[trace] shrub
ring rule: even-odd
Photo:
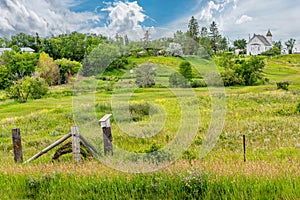
[[[278,82],[276,83],[277,87],[277,89],[282,89],[287,91],[288,90],[288,86],[291,84],[287,81],[281,81],[283,82]]]
[[[179,66],[179,71],[181,75],[182,73],[182,77],[183,76],[188,80],[190,80],[192,77],[192,70],[191,65],[188,61],[185,61],[181,62]]]
[[[38,99],[40,98],[48,92],[48,85],[46,85],[44,80],[42,78],[38,78],[26,77],[25,78],[17,81],[9,88],[7,92],[9,97],[15,100],[23,103],[27,101],[28,99],[29,98]]]
[[[155,85],[155,81],[154,79],[155,73],[154,68],[155,70],[155,65],[151,63],[147,63],[143,64],[138,68],[137,73],[136,84],[140,87],[142,88],[151,87]]]
[[[172,74],[171,75],[169,78],[169,83],[170,87],[183,87],[183,88],[187,87],[188,82],[186,78],[180,74],[176,72]]]
[[[192,88],[205,87],[207,87],[206,82],[202,79],[195,79],[190,81],[192,82],[190,84]]]
[[[239,85],[243,84],[243,81],[235,71],[231,69],[226,69],[226,70],[221,72],[221,76],[223,80],[224,84],[224,86],[230,86]]]

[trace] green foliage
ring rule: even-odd
[[[187,61],[184,61],[180,63],[179,67],[179,71],[182,76],[188,80],[191,80],[192,78],[192,70],[191,63]]]
[[[202,79],[192,79],[190,83],[190,84],[192,88],[207,87],[206,82]]]
[[[10,79],[10,75],[8,69],[7,70],[6,66],[2,66],[4,65],[0,66],[0,90],[1,90],[5,89],[11,85]]]
[[[28,99],[29,98],[38,99],[40,98],[48,92],[48,87],[45,83],[43,79],[39,78],[25,77],[26,78],[16,81],[8,90],[8,96],[13,99],[22,103],[26,102]]]
[[[39,55],[35,53],[21,52],[23,53],[17,53],[14,51],[5,51],[1,56],[1,60],[3,65],[6,66],[10,76],[10,79],[14,81],[22,78],[26,76],[30,76],[34,73],[39,57]]]
[[[86,76],[90,76],[94,75],[95,76],[103,73],[109,66],[113,61],[119,57],[119,52],[118,48],[109,44],[104,43],[99,45],[97,47],[91,51],[84,61],[81,71],[82,75]]]
[[[229,68],[229,69],[226,70],[221,72],[221,76],[223,80],[224,84],[224,86],[228,86],[241,85],[243,84],[243,80],[234,70]]]
[[[43,52],[43,53],[40,54],[40,56],[37,68],[38,75],[45,80],[47,84],[51,86],[53,85],[57,85],[61,83],[59,69],[58,67],[51,57],[47,54]]]
[[[253,56],[248,59],[243,59],[237,58],[231,53],[224,53],[219,56],[214,58],[215,63],[219,66],[223,68],[224,68],[224,70],[221,74],[222,77],[226,86],[237,85],[254,85],[258,83],[259,81],[263,79],[263,71],[262,71],[265,65],[264,59],[256,56]]]
[[[155,70],[155,65],[152,63],[144,63],[138,68],[136,78],[136,84],[139,85],[137,86],[142,88],[151,87],[155,85],[155,81],[154,78],[156,74],[154,70]]]
[[[287,91],[290,84],[290,82],[288,81],[282,81],[280,82],[276,82],[277,88],[278,89],[282,89]]]
[[[59,70],[60,77],[61,83],[69,83],[72,77],[76,75],[80,69],[81,69],[82,65],[81,63],[76,61],[72,61],[68,59],[63,58],[63,59],[56,60],[54,61],[57,66],[58,66]]]
[[[286,45],[290,55],[291,53],[292,55],[293,48],[295,44],[296,40],[292,38],[289,39],[289,40],[285,42],[285,46]]]
[[[237,49],[241,49],[242,50],[246,49],[247,41],[244,39],[237,39],[239,40],[235,40],[234,43],[234,47]]]
[[[267,51],[262,53],[261,55],[265,55],[270,56],[280,55],[281,53],[281,49],[280,49],[276,46],[274,45],[272,48]]]
[[[184,88],[188,86],[188,82],[186,78],[184,76],[177,72],[176,72],[172,74],[171,74],[169,78],[169,83],[170,87],[179,88]]]

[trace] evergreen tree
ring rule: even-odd
[[[209,36],[211,40],[211,44],[212,50],[213,50],[215,54],[219,49],[220,44],[221,36],[219,33],[217,25],[215,22],[216,21],[213,21],[210,26],[210,29]]]
[[[194,17],[193,15],[189,22],[188,26],[188,30],[187,35],[191,38],[198,42],[199,38],[199,26],[197,21]]]

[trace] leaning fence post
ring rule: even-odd
[[[22,163],[23,161],[22,145],[21,138],[20,130],[19,128],[17,129],[12,129],[12,137],[14,153],[14,159],[15,163]]]
[[[80,158],[80,140],[78,128],[77,126],[73,126],[71,127],[72,141],[72,148],[73,158],[75,161],[79,163],[81,159]]]
[[[111,118],[112,114],[105,114],[99,121],[103,132],[104,148],[104,153],[105,155],[110,152],[111,154],[112,156],[113,154],[112,138],[110,122],[110,116]]]
[[[243,135],[243,146],[244,158],[244,162],[246,162],[246,137],[247,136]]]

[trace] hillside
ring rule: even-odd
[[[299,191],[293,187],[299,184],[300,142],[300,117],[295,108],[300,101],[300,55],[293,55],[280,57],[266,58],[266,67],[263,71],[270,80],[268,85],[230,87],[226,88],[226,108],[224,118],[224,127],[218,134],[218,140],[213,149],[206,157],[202,158],[201,153],[208,137],[207,133],[218,116],[212,116],[213,110],[223,103],[217,95],[213,96],[207,88],[196,88],[190,93],[171,88],[135,88],[131,91],[121,86],[126,83],[134,84],[134,76],[130,75],[129,70],[125,70],[118,83],[113,83],[114,91],[109,90],[105,87],[112,81],[102,80],[97,80],[99,84],[96,91],[72,97],[72,85],[52,87],[49,95],[39,100],[31,100],[26,103],[22,104],[3,98],[3,92],[0,93],[0,128],[0,179],[5,180],[5,184],[0,182],[1,187],[8,190],[13,182],[18,184],[10,191],[16,191],[22,187],[24,191],[37,192],[26,184],[29,180],[42,182],[45,175],[51,177],[48,185],[40,185],[40,189],[52,188],[53,195],[67,195],[76,196],[75,192],[66,193],[63,188],[67,184],[73,190],[80,188],[82,195],[93,198],[87,194],[90,180],[96,187],[105,176],[107,188],[113,187],[122,188],[127,192],[131,191],[127,186],[139,188],[143,184],[152,184],[156,181],[166,184],[171,188],[182,188],[179,181],[186,180],[179,177],[177,182],[175,171],[182,175],[190,171],[197,170],[201,173],[209,174],[207,196],[213,198],[214,188],[228,187],[242,198],[244,192],[250,192],[252,196],[262,195],[261,190],[267,191],[271,188],[277,188],[273,194],[266,192],[267,197],[289,197],[296,198],[300,197]],[[182,156],[168,167],[157,173],[147,174],[143,176],[122,173],[108,167],[100,162],[85,160],[82,165],[78,166],[72,162],[71,155],[66,155],[61,158],[61,162],[52,162],[51,158],[57,148],[27,165],[14,165],[13,160],[13,154],[11,142],[11,129],[20,127],[23,141],[24,160],[29,158],[56,140],[70,132],[70,127],[74,125],[74,116],[78,110],[72,104],[76,98],[86,98],[90,95],[95,96],[93,104],[87,101],[81,104],[83,109],[94,108],[96,113],[87,113],[82,120],[89,126],[107,113],[117,112],[113,109],[120,108],[122,113],[128,113],[123,106],[129,98],[132,112],[125,120],[118,121],[114,116],[112,122],[113,144],[118,148],[137,153],[148,153],[164,147],[181,134],[189,133],[191,127],[198,127],[189,147],[184,151]],[[178,66],[182,59],[173,57],[144,57],[140,58],[130,58],[129,61],[139,64],[150,61],[156,64],[157,81],[168,87],[168,75],[178,70]],[[210,71],[215,66],[210,61],[195,57],[186,57],[188,61],[192,63],[194,75],[201,76]],[[285,80],[291,81],[290,91],[277,90],[275,82]],[[247,163],[243,162],[242,136],[246,135],[247,147]],[[90,135],[84,132],[85,128],[81,121],[76,121],[83,135],[90,139]],[[171,157],[166,153],[156,156],[164,162]],[[90,134],[95,137],[102,133],[100,128]],[[129,167],[134,167],[134,159],[130,157],[132,163]],[[115,151],[116,159],[122,160]],[[88,87],[90,80],[84,80]],[[38,179],[30,179],[31,175]],[[244,189],[238,189],[242,184]],[[251,188],[263,188],[258,190]]]

